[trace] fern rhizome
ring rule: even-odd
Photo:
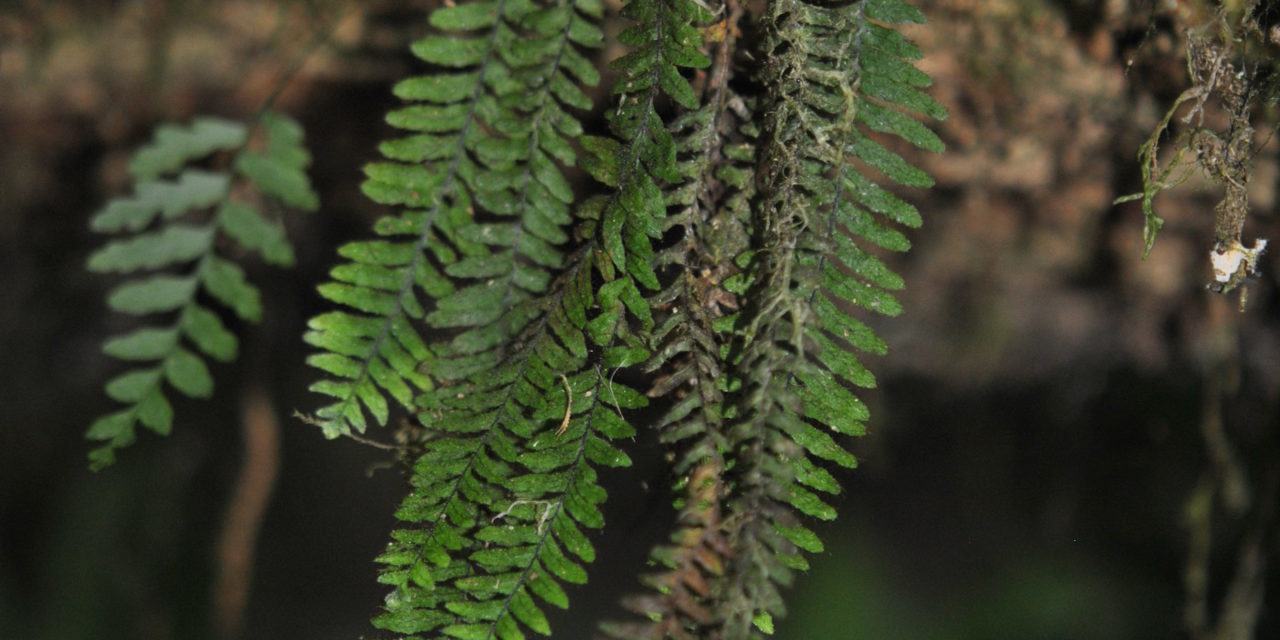
[[[432,32],[411,47],[426,69],[393,89],[406,104],[387,115],[401,135],[380,145],[384,160],[366,166],[365,195],[392,210],[374,224],[377,238],[349,243],[320,293],[337,307],[312,319],[304,339],[317,350],[307,361],[323,373],[312,388],[328,400],[307,419],[330,437],[358,436],[402,410],[419,422],[409,493],[395,516],[403,523],[378,561],[389,593],[375,627],[411,637],[513,638],[552,633],[543,606],[568,607],[565,583],[584,584],[595,555],[588,530],[602,528],[600,468],[629,466],[626,447],[639,428],[655,430],[674,464],[676,531],[650,554],[655,571],[625,604],[635,617],[603,624],[604,633],[619,638],[744,638],[773,633],[773,619],[785,612],[781,591],[823,546],[804,518],[832,519],[836,511],[821,497],[840,491],[830,468],[856,466],[841,440],[864,433],[868,412],[854,390],[875,385],[856,353],[882,354],[886,345],[857,317],[867,312],[896,315],[902,281],[879,256],[910,247],[901,227],[917,227],[921,216],[884,183],[927,188],[932,180],[894,151],[906,144],[937,152],[943,144],[920,120],[945,118],[945,110],[925,93],[931,79],[912,64],[922,55],[897,29],[924,16],[899,0],[803,1],[630,0],[620,11],[622,55],[607,63],[615,77],[602,131],[588,131],[608,10],[599,0],[485,0],[441,6],[430,17]],[[90,262],[94,269],[130,271],[194,263],[182,275],[160,274],[121,287],[111,305],[127,313],[177,312],[174,326],[139,330],[106,345],[113,356],[160,363],[113,380],[107,393],[131,408],[98,421],[89,435],[110,441],[93,459],[100,464],[132,438],[136,421],[163,434],[173,422],[160,380],[193,397],[212,391],[203,361],[181,345],[184,339],[215,360],[232,358],[236,340],[200,302],[199,289],[248,320],[258,315],[257,299],[238,268],[213,252],[218,230],[277,262],[289,261],[278,223],[250,204],[276,201],[313,209],[315,197],[297,179],[306,160],[295,125],[268,113],[264,151],[255,151],[243,126],[211,119],[163,130],[135,162],[139,194],[113,204],[95,220],[95,229],[147,233],[109,245]],[[251,203],[227,174],[183,167],[216,152],[250,185]]]

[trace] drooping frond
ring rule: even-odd
[[[132,197],[115,199],[92,218],[91,227],[101,233],[128,233],[130,237],[114,239],[90,257],[87,268],[100,273],[137,274],[112,291],[107,302],[113,310],[136,316],[163,314],[161,324],[139,328],[104,343],[105,353],[138,365],[107,383],[106,394],[129,407],[102,417],[91,425],[86,437],[107,442],[89,455],[95,470],[113,463],[115,450],[133,442],[137,423],[162,435],[172,429],[173,413],[164,382],[188,397],[208,398],[213,394],[213,382],[204,357],[226,362],[236,359],[239,342],[217,313],[201,303],[200,292],[223,305],[244,321],[257,321],[262,311],[258,290],[246,280],[243,268],[219,253],[219,238],[228,238],[246,250],[258,252],[267,263],[290,267],[295,257],[279,220],[272,213],[274,202],[302,210],[314,210],[319,204],[304,172],[310,156],[302,145],[302,129],[286,116],[268,110],[255,122],[256,136],[246,124],[210,117],[196,119],[190,126],[162,125],[151,143],[138,151],[128,167],[136,185]]]
[[[693,96],[679,68],[703,63],[691,19],[703,15],[693,4],[638,2],[625,11],[659,32],[642,43],[633,32],[636,48],[618,64],[626,68],[619,84],[635,98],[623,101],[612,120],[621,141],[597,137],[580,142],[591,153],[587,169],[612,191],[570,208],[574,196],[558,167],[577,160],[565,141],[582,131],[563,108],[591,106],[574,83],[595,83],[595,76],[575,48],[600,42],[599,30],[582,17],[599,17],[602,8],[590,3],[533,5],[508,0],[487,13],[469,4],[439,11],[490,17],[459,23],[432,18],[441,29],[491,30],[496,53],[486,55],[478,45],[469,54],[478,74],[490,76],[477,115],[485,118],[456,150],[467,154],[449,166],[460,179],[441,196],[470,215],[439,232],[456,257],[439,261],[450,288],[424,320],[449,336],[427,368],[438,386],[419,397],[419,420],[433,433],[411,479],[414,489],[397,515],[415,528],[394,532],[381,581],[395,586],[376,625],[399,633],[504,638],[550,632],[538,602],[568,606],[561,582],[583,583],[594,552],[582,531],[604,525],[597,504],[604,499],[594,468],[629,464],[629,458],[609,442],[635,433],[621,412],[643,406],[644,397],[613,379],[618,369],[642,362],[649,354],[641,337],[653,324],[641,287],[656,288],[651,243],[665,214],[660,187],[682,179],[675,167],[675,148],[654,105],[661,95]],[[458,47],[456,36],[435,36],[439,49]],[[519,33],[522,49],[508,53],[507,33]]]
[[[605,366],[619,366],[615,324],[598,318],[618,315],[631,296],[597,292],[593,279],[601,258],[587,247],[572,249],[570,206],[575,196],[562,170],[577,161],[571,142],[582,130],[570,109],[589,109],[592,103],[581,87],[598,82],[597,72],[579,49],[599,45],[601,6],[593,1],[532,3],[524,0],[502,0],[445,7],[432,13],[431,23],[442,32],[415,43],[415,54],[448,70],[400,83],[399,96],[422,102],[391,113],[390,122],[414,134],[382,145],[388,161],[370,166],[365,191],[377,201],[407,208],[378,225],[400,256],[357,260],[347,267],[356,275],[378,265],[395,274],[383,287],[365,287],[343,274],[322,293],[353,308],[319,318],[367,327],[347,352],[319,354],[313,362],[339,378],[319,385],[338,400],[319,414],[332,434],[365,426],[360,403],[380,422],[386,421],[384,391],[405,406],[413,404],[430,435],[411,479],[414,489],[396,515],[410,527],[394,532],[380,580],[395,587],[375,625],[398,633],[508,638],[550,631],[536,599],[561,607],[568,606],[560,581],[582,582],[594,552],[582,530],[603,525],[596,505],[604,498],[592,466],[630,463],[608,440],[632,434],[619,412],[642,405],[644,397],[608,380]],[[406,347],[405,336],[425,346],[410,368],[383,366],[383,349]],[[307,338],[322,348],[351,337],[321,326]],[[365,309],[353,302],[370,289],[387,304]],[[413,402],[408,389],[395,392],[398,377],[424,391]],[[433,328],[441,338],[420,338],[415,320]],[[354,255],[370,245],[360,242],[345,250]],[[587,362],[592,348],[604,354]]]
[[[585,136],[582,144],[591,153],[584,165],[593,177],[615,191],[602,205],[599,235],[602,247],[621,277],[632,279],[638,286],[654,290],[660,287],[654,268],[653,241],[661,236],[666,210],[662,187],[685,182],[676,162],[676,144],[658,112],[658,101],[664,95],[679,106],[693,111],[700,106],[697,95],[681,73],[682,68],[704,69],[711,61],[701,51],[700,26],[711,22],[711,14],[700,4],[691,0],[633,0],[622,9],[622,17],[635,21],[618,36],[629,51],[610,65],[621,74],[612,91],[620,103],[609,119],[613,138]],[[604,280],[613,280],[614,274],[605,271]]]
[[[309,361],[334,377],[312,387],[335,401],[317,412],[328,436],[365,430],[364,407],[380,425],[387,421],[389,398],[409,409],[415,393],[431,389],[423,364],[432,358],[417,325],[424,319],[435,327],[471,329],[458,343],[473,353],[485,352],[519,329],[521,320],[504,312],[511,307],[527,311],[527,301],[546,290],[549,270],[559,267],[572,192],[556,163],[571,165],[576,161],[569,140],[581,134],[581,124],[565,108],[588,109],[592,103],[579,86],[598,83],[598,73],[577,48],[597,46],[603,38],[592,22],[602,11],[597,2],[541,5],[524,0],[496,0],[443,8],[432,13],[431,24],[444,33],[428,36],[412,46],[416,56],[444,70],[398,83],[395,93],[413,104],[388,114],[388,122],[412,134],[381,145],[387,161],[369,165],[364,190],[376,202],[404,207],[400,214],[380,220],[375,230],[386,239],[353,243],[340,250],[351,261],[333,270],[334,282],[321,286],[322,295],[349,308],[315,318],[306,340],[324,350]],[[427,319],[422,294],[439,302]],[[453,368],[453,378],[467,373]]]
[[[777,587],[790,585],[794,571],[808,566],[800,551],[821,552],[821,541],[799,520],[800,515],[830,520],[836,513],[818,494],[839,492],[837,481],[819,462],[852,468],[857,461],[832,436],[862,435],[868,412],[851,388],[873,386],[874,379],[852,351],[882,353],[885,345],[852,313],[854,307],[895,316],[901,309],[891,293],[903,283],[868,246],[894,251],[907,250],[906,237],[885,222],[914,227],[921,223],[916,209],[876,184],[884,178],[908,186],[929,186],[932,181],[880,141],[895,137],[932,152],[943,149],[940,140],[916,118],[945,118],[945,110],[922,91],[930,79],[911,64],[921,53],[891,26],[924,18],[899,0],[867,0],[843,4],[772,0],[763,15],[764,50],[760,79],[764,89],[757,182],[760,192],[753,220],[753,249],[748,255],[747,305],[736,323],[742,345],[731,376],[744,384],[731,400],[729,435],[733,457],[727,533],[736,556],[716,588],[723,611],[718,638],[743,638],[771,630],[773,617],[786,612]]]
[[[386,565],[380,580],[397,588],[386,600],[387,613],[375,620],[376,626],[402,633],[429,633],[465,638],[521,638],[525,628],[544,635],[551,633],[538,601],[564,609],[569,602],[560,582],[585,583],[587,576],[582,563],[594,561],[595,553],[583,530],[604,526],[597,504],[605,499],[594,466],[629,466],[629,458],[609,442],[635,434],[620,411],[644,406],[644,396],[610,380],[604,366],[586,367],[584,336],[596,346],[613,342],[612,331],[597,332],[585,318],[592,297],[590,269],[581,253],[573,258],[575,265],[552,285],[553,294],[545,314],[517,337],[511,353],[493,370],[470,376],[469,380],[424,396],[422,422],[439,431],[413,469],[413,489],[396,516],[420,528],[395,531],[393,543],[379,560]]]
[[[707,30],[720,34],[708,42],[712,63],[708,70],[699,109],[685,113],[669,126],[676,144],[682,182],[664,193],[670,213],[665,226],[682,230],[682,240],[660,251],[655,262],[667,285],[650,299],[660,320],[650,339],[654,355],[644,368],[656,377],[648,395],[665,399],[669,406],[657,425],[660,440],[673,450],[678,481],[677,526],[668,543],[653,548],[650,562],[659,571],[641,577],[650,592],[628,596],[623,603],[643,620],[605,624],[604,631],[616,638],[700,638],[713,628],[717,618],[710,588],[732,552],[723,533],[723,477],[726,471],[723,403],[724,393],[732,384],[723,363],[730,339],[726,317],[738,309],[741,301],[724,284],[738,273],[733,258],[747,249],[746,231],[753,182],[749,163],[753,157],[751,142],[737,131],[736,117],[749,116],[745,103],[729,86],[741,10],[736,4],[711,7],[720,20]]]

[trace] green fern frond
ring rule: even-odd
[[[930,80],[909,63],[921,54],[890,25],[923,20],[919,12],[897,0],[868,0],[841,5],[775,0],[763,16],[766,56],[761,79],[766,92],[759,178],[761,200],[754,221],[755,250],[747,255],[750,305],[738,323],[742,344],[734,375],[745,384],[732,400],[733,482],[729,504],[730,537],[736,556],[717,588],[725,606],[719,638],[744,638],[764,631],[785,609],[778,589],[791,583],[794,571],[809,566],[800,551],[821,552],[822,544],[798,516],[832,519],[836,511],[819,496],[839,492],[838,482],[818,461],[852,468],[857,462],[831,435],[862,435],[868,410],[850,389],[873,386],[875,380],[848,348],[882,354],[885,345],[851,313],[850,305],[893,316],[901,310],[890,291],[901,288],[903,281],[859,241],[897,252],[908,249],[906,238],[884,221],[912,227],[921,223],[917,210],[876,184],[868,169],[905,186],[929,186],[932,180],[876,139],[883,134],[931,151],[940,151],[943,143],[916,118],[945,118],[945,111],[922,91]]]
[[[162,125],[150,144],[137,151],[128,168],[136,183],[133,197],[116,199],[92,218],[91,227],[100,233],[131,233],[131,237],[114,240],[88,258],[88,269],[102,273],[139,274],[110,292],[108,307],[130,315],[166,314],[169,324],[141,328],[108,340],[103,347],[108,355],[140,365],[106,384],[107,395],[129,407],[97,419],[86,432],[89,439],[108,442],[90,453],[91,468],[99,469],[114,462],[115,450],[134,442],[137,423],[163,436],[172,430],[173,410],[165,391],[164,381],[187,397],[208,398],[213,394],[213,380],[203,357],[225,362],[235,360],[239,342],[217,314],[199,301],[201,292],[228,308],[243,320],[256,322],[261,314],[260,295],[237,264],[217,254],[217,239],[225,236],[274,265],[290,266],[294,255],[279,220],[262,212],[263,204],[271,201],[302,210],[314,210],[319,202],[303,170],[311,159],[302,144],[301,130],[289,117],[267,110],[256,121],[261,140],[255,140],[246,124],[215,118],[198,118],[190,126]],[[216,154],[233,154],[230,170],[210,170],[191,166]],[[255,200],[233,193],[238,182],[252,186]]]
[[[459,637],[524,637],[524,632],[550,633],[537,599],[563,608],[568,603],[560,581],[583,582],[594,552],[581,530],[604,524],[596,505],[604,498],[593,468],[629,464],[629,459],[608,441],[633,434],[620,411],[644,405],[644,396],[611,381],[607,372],[640,359],[622,309],[642,318],[642,301],[630,280],[618,279],[597,289],[594,276],[610,263],[594,248],[595,209],[585,205],[579,213],[580,247],[568,253],[573,192],[561,169],[577,162],[571,143],[583,130],[569,110],[592,107],[582,86],[597,83],[597,73],[578,48],[599,46],[601,6],[594,2],[532,4],[521,0],[503,0],[442,8],[430,20],[441,31],[414,44],[416,55],[449,71],[401,82],[398,95],[422,102],[391,113],[390,122],[415,133],[381,147],[389,161],[369,166],[365,192],[376,201],[408,208],[398,217],[381,220],[378,230],[391,237],[369,252],[365,242],[343,249],[355,259],[340,288],[328,284],[321,293],[352,308],[317,319],[346,325],[308,334],[308,340],[325,348],[345,340],[346,352],[313,355],[313,362],[342,379],[319,384],[339,401],[318,413],[331,434],[363,429],[365,409],[380,423],[387,419],[383,391],[409,406],[409,386],[394,392],[398,376],[424,392],[415,399],[419,421],[432,433],[410,479],[414,489],[396,515],[414,528],[394,532],[380,580],[395,587],[374,625],[405,634],[433,633]],[[403,370],[377,375],[383,344],[403,344],[405,338],[386,339],[393,322],[424,347],[409,376]],[[380,288],[355,282],[375,262],[393,272]],[[444,336],[428,349],[416,330],[419,321]]]
[[[341,253],[352,261],[333,270],[334,282],[320,287],[324,296],[349,308],[314,319],[306,340],[325,351],[309,361],[334,377],[315,384],[312,389],[334,397],[334,402],[316,412],[327,436],[365,430],[364,407],[379,425],[387,422],[389,399],[408,409],[416,393],[431,390],[426,363],[433,358],[417,326],[423,321],[440,328],[470,328],[456,346],[477,354],[503,342],[524,321],[503,314],[544,290],[562,258],[556,246],[565,242],[572,191],[556,163],[572,165],[576,159],[568,141],[581,134],[581,125],[565,108],[588,109],[592,103],[579,86],[598,83],[597,71],[577,48],[598,46],[603,36],[592,22],[603,11],[595,0],[542,6],[523,0],[498,0],[442,8],[432,13],[431,24],[447,34],[429,36],[412,45],[418,58],[448,70],[406,80],[395,86],[396,95],[415,104],[390,113],[387,121],[413,135],[384,143],[380,149],[388,161],[369,165],[364,191],[374,201],[407,208],[378,222],[375,230],[388,239],[350,244]],[[449,377],[465,377],[472,369],[447,368]],[[437,301],[428,318],[422,295]]]
[[[734,133],[736,115],[749,115],[743,102],[729,86],[740,8],[712,7],[717,15],[727,11],[720,26],[724,34],[709,52],[712,60],[699,109],[680,115],[671,125],[682,182],[664,193],[670,215],[664,224],[682,230],[683,240],[660,251],[655,261],[667,285],[650,299],[660,319],[650,338],[654,355],[644,368],[658,375],[647,395],[668,399],[669,407],[655,425],[661,439],[676,455],[673,471],[680,477],[677,526],[668,543],[653,548],[650,563],[660,570],[642,577],[642,581],[652,592],[628,596],[623,603],[644,620],[606,623],[603,631],[615,638],[701,638],[714,627],[716,603],[711,599],[710,587],[732,554],[722,529],[726,440],[724,432],[723,395],[732,385],[722,363],[731,338],[723,317],[739,308],[741,300],[724,286],[738,272],[731,258],[746,250],[753,182],[750,163],[754,156],[751,142]]]
[[[647,394],[664,402],[659,434],[677,455],[679,528],[671,543],[651,553],[660,571],[645,578],[652,591],[628,601],[646,620],[606,628],[613,636],[743,638],[772,631],[772,618],[785,613],[779,591],[822,545],[801,517],[835,517],[820,494],[840,491],[824,462],[852,468],[856,461],[831,434],[859,435],[867,411],[851,389],[875,384],[850,347],[880,354],[885,345],[851,314],[852,306],[893,314],[901,281],[877,256],[909,247],[896,225],[918,226],[916,210],[878,184],[928,185],[929,179],[886,146],[891,137],[937,151],[942,144],[917,118],[946,115],[923,91],[930,79],[910,64],[920,53],[890,26],[920,16],[897,0],[834,5],[778,0],[761,17],[762,41],[738,56],[737,6],[709,7],[695,0],[633,0],[622,11],[634,23],[618,37],[629,51],[614,62],[618,103],[608,116],[612,137],[586,136],[570,111],[592,107],[582,87],[599,79],[579,49],[599,45],[601,6],[592,2],[490,0],[439,8],[430,19],[437,31],[412,47],[436,71],[398,84],[395,92],[412,103],[387,117],[408,135],[381,146],[386,160],[367,167],[366,195],[401,211],[376,223],[380,240],[352,243],[321,293],[344,308],[314,319],[307,340],[322,350],[309,360],[331,376],[312,387],[334,399],[317,413],[326,435],[337,436],[387,422],[393,404],[412,410],[427,432],[398,518],[405,523],[381,557],[380,581],[393,587],[375,626],[412,637],[514,638],[551,633],[542,605],[568,606],[564,583],[582,583],[595,553],[583,531],[603,526],[597,468],[630,464],[614,443],[635,433],[623,411],[644,406],[646,397],[612,379],[619,369],[639,366],[658,375]],[[577,162],[575,143],[585,151],[582,167],[609,191],[578,202],[563,171]],[[759,61],[758,100],[738,97],[730,83],[734,66],[749,56]]]
[[[472,376],[470,381],[424,395],[422,421],[440,432],[415,465],[411,492],[396,517],[422,528],[398,532],[381,560],[385,565],[380,581],[398,587],[386,600],[387,613],[374,620],[377,627],[409,634],[432,632],[459,638],[523,637],[522,627],[544,635],[551,633],[537,600],[562,608],[569,603],[560,582],[585,583],[587,576],[582,564],[594,561],[595,552],[582,530],[604,526],[598,505],[606,496],[596,480],[595,466],[629,466],[629,458],[609,442],[635,434],[619,412],[644,406],[643,395],[610,380],[603,367],[586,367],[587,359],[561,337],[567,332],[590,334],[584,312],[592,297],[589,262],[580,262],[551,287],[556,299],[547,314],[516,339],[520,346],[492,370]],[[549,326],[559,321],[570,325],[554,330]],[[613,336],[596,336],[601,341],[612,341]]]
[[[426,318],[430,325],[454,333],[429,368],[442,386],[420,397],[422,423],[441,433],[415,468],[413,492],[398,515],[423,529],[395,533],[381,580],[397,587],[375,625],[402,633],[436,632],[457,637],[523,637],[523,628],[545,634],[550,631],[533,596],[558,607],[568,606],[559,581],[583,582],[594,552],[580,530],[604,525],[596,504],[605,498],[595,479],[595,466],[629,465],[629,458],[609,442],[634,433],[620,411],[644,405],[643,396],[612,380],[612,371],[643,361],[648,352],[631,318],[642,332],[652,326],[651,313],[639,287],[657,288],[651,243],[666,212],[656,180],[677,182],[674,146],[653,104],[662,91],[692,93],[671,57],[685,56],[680,66],[696,64],[697,31],[679,22],[696,14],[691,5],[676,3],[679,13],[664,5],[654,14],[633,6],[628,13],[662,23],[649,51],[623,58],[623,84],[644,94],[642,100],[621,105],[613,120],[622,143],[602,138],[582,139],[591,173],[615,191],[578,206],[578,249],[564,259],[572,193],[552,160],[571,165],[575,158],[560,136],[577,136],[581,131],[559,106],[589,107],[561,86],[540,80],[561,73],[573,45],[599,42],[598,31],[554,16],[571,10],[562,5],[542,10],[534,21],[517,12],[508,19],[522,31],[544,34],[522,59],[535,80],[498,95],[483,113],[508,113],[510,122],[484,122],[484,129],[506,134],[490,147],[468,148],[477,160],[474,178],[460,172],[463,186],[450,195],[473,206],[472,223],[451,228],[451,246],[470,241],[480,247],[443,266],[454,287]],[[468,48],[468,64],[484,64],[481,48]],[[579,82],[595,82],[584,70],[567,67]],[[663,78],[644,86],[629,79],[648,75]],[[441,58],[458,44],[437,40]],[[599,6],[576,8],[598,18]]]
[[[653,263],[653,241],[660,237],[666,212],[662,186],[684,182],[676,160],[676,144],[658,112],[658,99],[665,95],[681,107],[692,110],[699,108],[699,98],[679,70],[704,68],[711,62],[700,50],[702,44],[699,29],[713,18],[703,6],[690,0],[633,0],[622,9],[622,16],[635,22],[619,34],[619,40],[630,49],[610,65],[621,74],[613,89],[619,100],[617,110],[611,114],[610,127],[615,139],[585,136],[582,145],[591,155],[583,162],[588,173],[615,191],[603,207],[599,232],[603,249],[619,273],[647,289],[656,290],[660,287]],[[605,280],[611,280],[614,274],[605,272]]]

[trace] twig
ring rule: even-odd
[[[401,450],[398,446],[381,442],[360,436],[354,433],[346,432],[341,436],[349,438],[359,443],[369,446],[384,450],[393,451]],[[325,423],[319,419],[311,415],[303,413],[295,409],[291,417],[313,426],[323,427]]]

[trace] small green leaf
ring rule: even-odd
[[[190,305],[184,312],[180,322],[180,327],[187,338],[208,356],[223,362],[233,361],[236,357],[238,349],[238,338],[227,329],[217,315],[197,305]]]
[[[232,150],[245,143],[247,132],[245,126],[241,123],[214,117],[202,117],[193,121],[189,127],[167,124],[158,128],[151,144],[139,150],[130,163],[129,171],[137,181],[154,179],[159,175],[175,171],[190,161],[202,158],[218,150]]]
[[[449,67],[468,67],[479,63],[488,52],[486,39],[478,38],[450,37],[433,35],[418,40],[411,45],[412,52],[423,61]]]
[[[264,194],[278,199],[288,206],[307,211],[316,210],[319,205],[318,197],[311,187],[310,182],[302,168],[289,165],[272,155],[245,153],[238,158],[235,167],[236,172],[250,181]]]
[[[159,360],[165,357],[176,345],[177,331],[173,329],[142,328],[128,334],[110,339],[103,345],[103,352],[119,359],[143,361]]]
[[[551,636],[551,629],[547,620],[532,598],[522,587],[512,595],[509,609],[516,619],[534,631],[545,636]]]
[[[447,609],[465,619],[476,620],[495,620],[503,612],[504,604],[501,600],[491,600],[487,601],[458,601],[445,603]],[[506,553],[507,549],[500,552]],[[499,553],[498,549],[493,552]]]
[[[798,547],[811,553],[822,553],[824,549],[823,545],[816,535],[810,530],[802,526],[790,527],[778,526],[777,529],[781,534]]]
[[[547,575],[546,570],[536,566],[531,574],[528,584],[531,591],[544,601],[561,609],[567,609],[569,605],[568,596],[556,581]]]
[[[1151,209],[1148,201],[1144,201],[1144,219],[1143,238],[1144,248],[1142,256],[1144,261],[1148,258],[1154,246],[1157,234],[1163,226],[1165,221],[1160,217],[1154,214]]]
[[[394,86],[393,93],[399,98],[409,101],[426,101],[445,104],[457,102],[472,95],[475,92],[480,73],[458,73],[452,74],[440,73],[427,76],[412,77],[401,81]]]
[[[767,635],[773,635],[774,631],[774,626],[772,617],[769,612],[761,610],[754,614],[752,618],[752,624],[763,633]]]
[[[409,573],[410,579],[418,586],[428,591],[434,589],[435,583],[430,570],[425,563],[419,561],[414,563]]]
[[[135,412],[131,410],[126,410],[100,417],[90,426],[86,433],[86,438],[93,440],[112,440],[112,446],[124,446],[132,442],[134,438],[133,427],[135,420]],[[110,464],[115,458],[104,453],[102,457],[105,460],[103,464]]]
[[[195,355],[184,349],[179,348],[164,361],[164,373],[167,381],[188,397],[199,398],[210,398],[213,391],[213,380],[204,362]]]
[[[108,382],[105,389],[107,395],[113,399],[125,403],[136,403],[142,400],[150,391],[158,386],[160,370],[156,368],[154,369],[135,370],[120,375]]]
[[[618,163],[617,156],[621,148],[620,144],[614,139],[596,136],[584,135],[579,139],[579,143],[589,154],[582,160],[584,169],[598,181],[607,186],[617,186],[618,178]]]
[[[834,508],[824,502],[816,495],[798,486],[792,485],[790,489],[790,504],[802,513],[823,520],[833,520],[837,516]]]
[[[166,219],[174,218],[195,209],[210,207],[226,197],[230,184],[229,178],[223,174],[189,168],[180,175],[177,182],[166,181],[144,182],[139,183],[134,197],[125,199],[115,199],[91,220],[92,229],[99,232],[139,231],[147,226],[159,212]]]
[[[889,24],[911,23],[918,24],[924,23],[925,17],[918,9],[900,0],[869,0],[866,4],[866,10],[868,17]]]
[[[430,24],[438,29],[449,31],[460,31],[473,30],[492,26],[498,18],[498,11],[494,2],[470,2],[453,6],[447,6],[434,10],[429,17]]]
[[[689,109],[695,109],[699,107],[699,102],[688,82],[678,72],[674,66],[660,65],[658,69],[659,82],[664,92],[679,104]]]
[[[243,319],[253,322],[260,321],[262,311],[259,290],[247,282],[243,269],[234,263],[211,255],[203,264],[199,274],[202,282],[209,294],[230,308]]]
[[[490,640],[493,636],[491,625],[479,624],[456,624],[445,627],[442,631],[445,635],[462,640]]]
[[[140,315],[175,310],[189,303],[194,295],[196,281],[192,278],[167,275],[157,275],[145,279],[127,283],[115,289],[108,297],[108,306],[113,310],[134,315]]]
[[[623,452],[597,437],[589,436],[586,448],[586,456],[590,461],[600,465],[611,467],[629,467],[632,463],[631,459]]]
[[[131,239],[112,242],[92,255],[88,262],[88,269],[97,272],[129,272],[142,269],[154,269],[169,265],[189,262],[207,253],[212,247],[213,229],[180,225],[172,225],[160,231],[137,236]]]
[[[380,292],[366,288],[332,282],[320,285],[317,289],[322,296],[330,300],[376,316],[389,316],[395,313],[398,307],[396,297],[392,294]]]
[[[160,435],[169,435],[172,429],[173,411],[171,406],[158,387],[154,387],[152,391],[137,405],[137,418],[140,423]]]

